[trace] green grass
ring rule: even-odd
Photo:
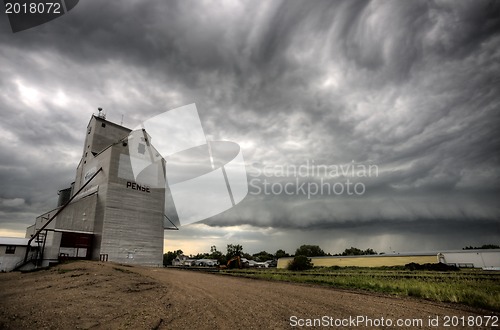
[[[278,269],[261,269],[227,270],[222,273],[229,275],[270,280],[317,284],[346,289],[358,289],[397,295],[415,297],[436,301],[458,303],[491,310],[500,311],[500,273],[471,269],[454,272],[419,271],[410,271],[400,267],[368,268],[345,267],[347,268],[330,267],[297,272]]]

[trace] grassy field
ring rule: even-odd
[[[406,270],[402,267],[372,268],[340,267],[330,267],[328,268],[316,268],[306,271],[289,271],[281,269],[247,269],[222,271],[228,275],[271,280],[318,284],[340,288],[353,289],[358,289],[404,296],[412,296],[437,301],[459,303],[471,306],[500,311],[500,272],[496,272],[473,269],[463,269],[459,271],[442,272],[432,271],[414,271]]]

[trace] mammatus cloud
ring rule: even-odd
[[[339,232],[352,241],[374,225],[387,242],[389,235],[403,247],[413,228],[421,228],[421,238],[429,235],[428,249],[445,241],[446,226],[462,229],[463,245],[482,243],[494,233],[498,236],[500,171],[498,154],[499,96],[500,3],[493,1],[417,1],[396,3],[391,1],[296,1],[236,2],[160,1],[149,2],[127,1],[117,3],[84,1],[63,17],[38,27],[12,35],[6,17],[0,17],[0,95],[2,118],[0,130],[1,229],[22,230],[38,214],[54,206],[56,190],[66,187],[73,179],[89,116],[97,106],[103,107],[111,120],[133,128],[144,119],[179,106],[196,102],[206,135],[212,140],[238,141],[248,169],[303,164],[309,161],[330,166],[353,163],[378,165],[379,176],[357,179],[367,186],[363,196],[317,195],[309,199],[300,194],[251,195],[234,209],[204,222],[213,230],[234,227],[234,221],[243,226],[241,239],[259,228],[271,228],[284,234],[275,240],[287,245],[297,230],[323,228],[340,242]],[[302,234],[307,238],[329,244],[327,236]],[[294,178],[268,177],[270,183],[287,183]],[[265,247],[269,240],[261,236],[254,239]],[[317,177],[307,177],[304,182],[319,182]],[[440,238],[434,231],[444,229]],[[466,231],[476,233],[467,239]]]

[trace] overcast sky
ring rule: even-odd
[[[165,233],[165,250],[181,249],[188,253],[207,252],[213,244],[223,251],[228,243],[242,244],[245,252],[274,251],[280,248],[292,253],[301,244],[319,244],[326,252],[337,253],[349,247],[372,248],[379,252],[459,249],[467,245],[500,244],[500,133],[500,1],[389,1],[108,1],[84,0],[67,14],[43,25],[13,34],[5,14],[0,14],[0,236],[21,236],[37,215],[56,207],[57,191],[71,184],[82,152],[87,123],[98,107],[103,107],[109,120],[131,127],[153,116],[185,104],[196,103],[208,139],[234,141],[241,146],[248,173],[249,195],[235,207],[215,217]],[[317,164],[339,169],[376,166],[376,173],[313,173]],[[346,188],[358,182],[358,193],[311,193],[321,182]],[[282,170],[308,166],[307,175]],[[264,193],[265,180],[274,191]],[[289,194],[279,190],[287,184]],[[305,184],[305,195],[299,185]]]

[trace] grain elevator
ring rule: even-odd
[[[37,259],[38,264],[47,265],[58,260],[77,258],[82,259],[101,260],[150,266],[162,266],[165,212],[165,185],[150,185],[149,182],[160,181],[164,176],[164,160],[150,165],[139,176],[133,177],[130,151],[128,146],[130,129],[106,120],[105,116],[100,110],[98,115],[92,115],[87,127],[86,136],[81,159],[78,165],[74,182],[66,189],[59,191],[58,207],[37,217],[35,223],[27,228],[26,237],[32,239],[29,259]],[[138,154],[146,152],[149,143],[147,133],[134,144],[138,146]]]

